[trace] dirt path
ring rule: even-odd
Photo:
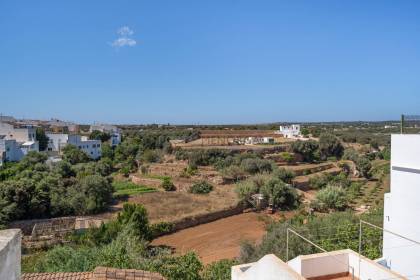
[[[204,264],[207,264],[221,259],[230,258],[234,258],[239,256],[240,244],[242,240],[247,240],[260,242],[265,233],[265,225],[262,219],[257,218],[263,214],[251,213],[245,213],[222,219],[213,222],[182,230],[173,234],[161,237],[153,241],[151,245],[166,245],[176,249],[176,253],[185,253],[189,251],[195,251],[200,257]]]

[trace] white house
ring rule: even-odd
[[[68,135],[68,143],[77,147],[81,150],[84,151],[87,155],[93,159],[97,159],[101,157],[101,141],[99,140],[89,140],[86,136],[74,135]]]
[[[409,240],[420,242],[420,139],[420,135],[392,135],[391,140],[391,189],[390,193],[385,194],[384,207],[384,227],[385,231],[383,237],[383,260],[387,267],[401,274],[406,275],[411,279],[420,279],[420,245]],[[400,237],[395,234],[408,238],[408,239]]]
[[[109,133],[111,137],[110,142],[111,142],[111,146],[116,146],[120,144],[121,142],[121,134],[122,134],[120,129],[113,125],[103,124],[95,124],[90,126],[90,132],[97,131],[108,133]]]
[[[90,140],[85,136],[64,134],[58,133],[48,133],[47,136],[49,139],[47,151],[51,151],[60,153],[65,146],[69,144],[76,146],[79,149],[83,151],[90,157],[93,159],[98,159],[101,155],[101,140]]]
[[[296,138],[301,137],[300,125],[298,124],[292,124],[294,125],[280,126],[278,133],[283,135],[286,138]]]
[[[7,161],[12,162],[20,161],[23,157],[25,155],[19,144],[13,139],[5,139],[4,135],[0,136],[0,164]]]
[[[0,122],[0,150],[2,162],[7,161],[18,161],[26,154],[31,151],[39,151],[39,144],[36,138],[36,130],[33,126],[19,127],[17,128],[10,124],[2,122]]]
[[[62,148],[68,143],[68,134],[56,133],[47,133],[46,136],[47,136],[49,140],[47,150],[50,151],[61,152]]]
[[[6,140],[7,139],[14,139],[18,142],[27,142],[36,141],[36,131],[35,127],[30,126],[17,128],[10,124],[2,122],[0,122],[0,135],[4,135]]]

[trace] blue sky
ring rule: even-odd
[[[22,117],[47,119],[51,117],[87,123],[95,121],[119,123],[256,123],[280,121],[313,121],[397,119],[400,113],[420,114],[420,1],[255,1],[224,0],[200,1],[169,0],[129,1],[76,0],[66,1],[17,1],[0,1],[0,113]]]

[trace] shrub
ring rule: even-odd
[[[342,156],[344,148],[341,143],[339,139],[334,135],[329,133],[324,133],[320,135],[319,142],[319,147],[320,155],[322,159],[325,159],[332,156],[339,158]]]
[[[380,158],[384,159],[385,160],[390,160],[391,158],[391,151],[389,146],[387,146],[381,150],[380,154]]]
[[[288,163],[289,163],[293,162],[294,158],[293,154],[287,152],[283,152],[279,154],[281,155],[280,156],[282,159],[283,160]]]
[[[295,173],[293,171],[283,168],[277,168],[273,173],[274,177],[276,177],[284,182],[289,184],[292,183],[293,178],[295,177]]]
[[[345,209],[347,206],[347,198],[345,190],[341,187],[333,186],[334,185],[329,185],[318,192],[314,201],[312,201],[311,206],[315,209],[319,211],[327,211],[328,209],[341,210]]]
[[[161,187],[166,191],[175,191],[176,189],[176,188],[171,179],[167,177],[164,177],[162,183],[161,182]]]
[[[153,163],[160,162],[162,157],[162,152],[157,150],[146,150],[141,156],[141,160],[144,162],[149,163]]]
[[[271,172],[272,170],[272,166],[270,161],[262,159],[256,158],[249,158],[242,160],[242,161],[240,165],[242,169],[246,172],[250,174],[253,174],[265,172]]]
[[[342,158],[344,160],[349,160],[354,162],[358,159],[359,155],[353,148],[347,148],[349,149],[345,149]]]
[[[297,192],[294,188],[280,180],[276,178],[273,178],[268,181],[262,186],[261,191],[264,195],[274,207],[282,209],[292,209],[298,206],[300,201],[299,196]]]
[[[188,166],[184,168],[180,175],[180,177],[189,178],[192,176],[196,175],[198,173],[198,169],[197,166],[194,166],[189,164]]]
[[[202,279],[205,280],[226,280],[231,279],[231,267],[237,264],[238,264],[236,260],[224,259],[212,263],[207,266],[206,267],[203,273],[203,275]]]
[[[246,174],[244,170],[240,167],[235,165],[231,165],[221,170],[221,173],[224,178],[228,179],[232,179],[236,181],[240,180],[246,177]]]
[[[318,143],[312,140],[305,141],[301,141],[299,140],[297,141],[292,143],[291,148],[294,153],[300,154],[303,158],[304,161],[308,162],[312,162],[316,157],[316,152],[318,148]]]
[[[210,193],[213,189],[213,186],[209,183],[206,181],[202,181],[197,183],[196,183],[192,185],[189,189],[190,194],[191,193],[198,194],[206,194]]]
[[[63,153],[63,160],[65,160],[73,164],[88,162],[90,159],[86,153],[81,150],[79,150],[76,146],[68,144],[68,145],[65,146],[62,151]]]
[[[355,163],[357,169],[363,177],[368,178],[370,178],[370,171],[372,167],[369,159],[365,156],[360,156]]]
[[[244,201],[248,201],[251,197],[253,195],[258,193],[259,191],[259,189],[252,180],[247,180],[239,182],[235,186],[235,191],[240,199]]]
[[[174,224],[167,222],[159,222],[161,223],[152,224],[150,227],[151,234],[153,238],[155,238],[165,234],[170,233],[172,232],[174,228]]]
[[[146,165],[142,165],[140,168],[141,173],[144,175],[149,173],[149,167]]]

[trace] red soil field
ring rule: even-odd
[[[175,249],[177,253],[185,253],[191,251],[195,251],[205,265],[221,259],[231,259],[239,256],[241,241],[246,240],[254,242],[260,242],[265,233],[265,222],[258,217],[264,214],[252,213],[245,213],[221,219],[213,222],[182,230],[172,234],[155,239],[151,245],[166,245]]]

